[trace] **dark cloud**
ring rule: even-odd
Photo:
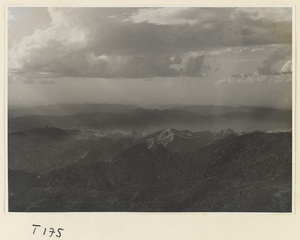
[[[210,66],[209,65],[205,63],[205,57],[204,55],[200,55],[202,56],[190,57],[188,60],[184,69],[182,69],[181,74],[181,75],[191,77],[202,77],[210,70]]]
[[[171,57],[172,64],[181,64],[183,60],[182,59],[181,57],[177,55],[178,56],[176,56],[172,58]]]

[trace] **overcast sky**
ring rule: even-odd
[[[8,95],[9,105],[18,105],[29,106],[60,103],[118,103],[143,105],[154,104],[200,104],[268,106],[282,108],[291,107],[292,96],[292,8],[286,8],[113,8],[48,8],[26,7],[8,7]]]

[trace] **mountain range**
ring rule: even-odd
[[[204,110],[200,107],[192,107],[183,109],[165,109],[161,110],[155,109],[135,108],[126,105],[122,107],[114,105],[111,106],[111,111],[107,111],[108,105],[100,105],[96,107],[92,105],[91,109],[98,109],[98,111],[76,113],[69,115],[25,115],[11,118],[13,110],[9,110],[9,116],[8,127],[10,132],[21,130],[26,130],[37,127],[52,126],[62,128],[82,128],[108,130],[120,130],[144,132],[152,132],[164,129],[174,128],[179,130],[202,131],[219,131],[223,129],[230,128],[236,131],[270,130],[279,129],[290,129],[292,126],[292,112],[288,110],[269,108],[260,108],[242,107],[238,108],[230,107],[222,107],[222,111],[217,107],[205,107]],[[72,110],[78,108],[72,107]],[[123,110],[128,108],[128,111]]]
[[[100,111],[52,115],[25,115],[11,114],[9,119],[8,154],[9,212],[87,212],[91,211],[174,212],[292,212],[292,131],[283,129],[290,129],[292,116],[288,110],[241,107],[217,107],[211,112],[212,106],[192,106],[178,109],[147,109],[134,106],[115,106],[115,112],[105,110],[107,105],[102,109],[98,106],[92,106]],[[73,105],[73,110],[82,108]],[[23,112],[34,110],[26,108]]]

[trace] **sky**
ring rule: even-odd
[[[9,7],[7,11],[8,43],[8,106],[32,106],[62,103],[111,103],[136,104],[141,106],[177,104],[206,105],[257,106],[283,108],[292,108],[292,8],[282,7],[241,8],[159,7],[134,8],[58,7],[45,8],[39,7]]]

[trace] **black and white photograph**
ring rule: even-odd
[[[7,27],[7,137],[8,212],[196,212],[293,213],[293,67],[294,63],[293,8],[284,6],[270,7],[96,7],[66,7],[11,6],[6,9]]]

